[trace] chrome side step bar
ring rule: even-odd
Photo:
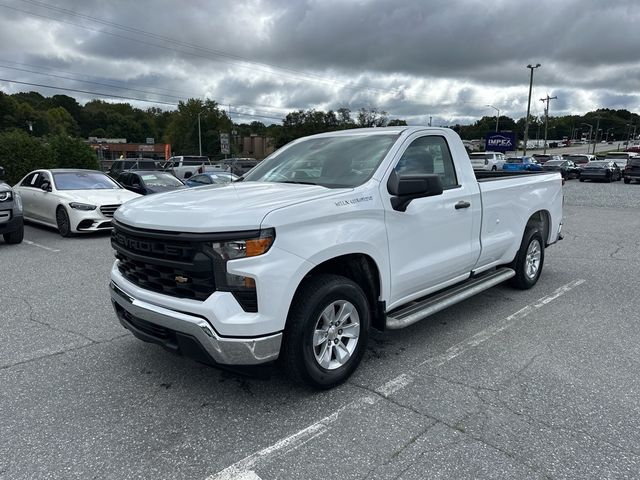
[[[468,280],[461,284],[457,285],[391,312],[387,315],[386,322],[386,328],[391,329],[402,329],[455,304],[460,302],[497,285],[515,276],[515,271],[510,268],[501,268],[496,270]]]

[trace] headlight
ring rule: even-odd
[[[214,252],[218,254],[223,260],[232,260],[240,258],[251,257],[261,255],[267,252],[270,248],[275,238],[275,231],[272,229],[262,230],[259,237],[250,239],[234,240],[215,242],[212,245]]]
[[[275,239],[275,229],[261,230],[259,236],[252,238],[228,240],[212,243],[211,246],[215,256],[214,265],[214,271],[217,290],[231,292],[245,311],[250,312],[258,312],[256,284],[253,278],[229,273],[227,269],[227,262],[231,260],[257,256],[264,254],[269,250]]]
[[[72,208],[78,210],[88,211],[95,210],[97,207],[94,205],[86,204],[82,203],[72,202],[68,205]]]
[[[0,192],[0,202],[11,201],[13,198],[12,192],[10,191],[6,191],[4,192]]]

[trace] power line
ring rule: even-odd
[[[259,71],[272,75],[275,73],[269,69],[276,69],[290,73],[282,75],[301,80],[314,81],[327,84],[338,85],[348,89],[363,92],[367,91],[394,95],[400,93],[398,90],[381,89],[376,87],[366,87],[338,81],[317,75],[307,73],[269,63],[259,62],[237,55],[215,50],[137,29],[64,9],[29,0],[20,0],[20,1],[51,10],[85,19],[93,22],[139,35],[149,37],[172,44],[206,52],[209,56],[183,50],[103,30],[96,29],[66,20],[24,10],[4,4],[0,4],[2,7],[28,15],[47,19],[73,26],[97,33],[104,34],[119,38],[200,58],[212,60],[211,55],[226,58],[227,60],[216,60],[233,64],[242,68]],[[253,64],[254,68],[243,64],[244,63]],[[268,69],[255,67],[267,67]]]
[[[77,82],[98,85],[127,91],[131,91],[173,98],[180,100],[184,100],[185,97],[165,94],[159,94],[154,92],[110,84],[85,80],[42,72],[3,65],[0,64],[0,68],[2,68],[31,73],[56,78],[69,80]],[[283,112],[274,111],[266,112],[267,115],[282,114]],[[227,105],[233,102],[227,102],[219,101],[219,105]],[[242,104],[236,106],[243,107],[246,105],[248,109],[250,105],[239,102]],[[263,111],[253,109],[255,112],[266,113]],[[272,117],[263,117],[266,118],[274,118]],[[283,108],[282,110],[287,110]]]
[[[160,101],[156,101],[131,97],[90,91],[47,85],[0,78],[0,80],[5,82],[52,89],[57,90],[65,91],[95,95],[107,98],[113,98],[137,101],[149,103],[169,105],[176,107],[176,102],[172,103]]]
[[[160,101],[150,100],[133,97],[119,95],[115,95],[99,92],[90,91],[42,84],[0,78],[0,82],[4,82],[38,87],[56,90],[87,94],[94,95],[105,98],[112,98],[136,101],[157,104],[169,105],[175,107],[177,103],[172,103]],[[229,112],[237,115],[255,118],[269,119],[282,121],[282,117],[274,117],[267,115],[261,115],[253,113],[248,113],[237,110],[233,111],[229,108]]]

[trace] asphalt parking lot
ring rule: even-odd
[[[640,478],[640,242],[640,184],[580,183],[574,180],[565,185],[564,241],[548,249],[543,274],[536,288],[522,293],[502,285],[404,330],[374,334],[363,364],[345,385],[327,392],[315,392],[294,385],[276,369],[270,379],[246,378],[198,364],[137,340],[116,323],[106,286],[113,257],[107,234],[63,239],[55,231],[28,225],[21,245],[0,244],[0,386],[0,479],[50,478],[283,479],[494,478]]]

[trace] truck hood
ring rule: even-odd
[[[115,220],[134,227],[172,231],[202,233],[256,229],[260,227],[263,219],[269,213],[277,209],[302,202],[338,195],[349,189],[331,189],[314,185],[290,184],[267,182],[234,182],[234,183],[184,189],[143,197],[127,203],[118,209],[115,215]]]

